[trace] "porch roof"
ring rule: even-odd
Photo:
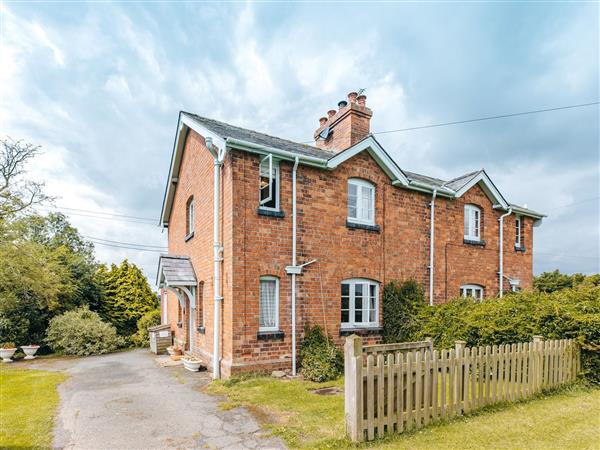
[[[164,286],[170,286],[174,287],[181,286],[196,286],[197,280],[190,258],[186,256],[170,255],[161,255],[159,259],[157,278],[157,284],[159,287]]]

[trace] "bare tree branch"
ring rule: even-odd
[[[34,205],[46,202],[52,199],[43,193],[44,184],[29,180],[23,179],[26,164],[33,158],[40,153],[41,147],[29,143],[25,143],[21,140],[16,141],[8,137],[0,140],[0,218],[19,213]]]

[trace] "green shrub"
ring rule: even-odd
[[[45,342],[56,352],[68,355],[86,356],[106,353],[114,351],[125,344],[124,339],[117,334],[116,328],[112,325],[102,321],[99,315],[86,307],[82,307],[65,313],[52,319],[47,330]]]
[[[316,325],[312,327],[308,326],[305,329],[305,336],[299,350],[299,358],[302,375],[310,381],[321,382],[332,380],[338,378],[343,371],[343,356],[341,352],[335,345],[332,339],[328,336],[326,336],[320,326]]]
[[[436,346],[442,348],[452,347],[455,340],[465,340],[468,346],[490,345],[531,341],[534,335],[541,335],[546,339],[558,339],[573,338],[580,344],[582,351],[582,364],[585,376],[594,383],[600,383],[600,288],[593,278],[580,283],[572,288],[564,288],[550,293],[530,291],[511,294],[499,299],[487,299],[481,302],[463,298],[453,300],[445,304],[431,307],[427,306],[420,311],[418,319],[419,327],[404,340],[419,340],[425,337],[432,337]]]
[[[393,281],[384,287],[383,296],[383,341],[388,343],[409,341],[418,329],[419,325],[419,316],[420,312],[426,305],[423,291],[420,285],[414,280],[409,280],[402,283],[397,281]]]
[[[143,315],[137,322],[137,333],[132,336],[132,340],[135,345],[142,347],[147,347],[149,344],[149,328],[160,324],[161,320],[161,315],[160,310],[156,309],[148,312]]]

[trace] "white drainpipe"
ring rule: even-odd
[[[430,205],[430,212],[431,216],[430,221],[430,253],[429,276],[429,302],[430,306],[433,306],[434,284],[434,243],[435,211],[435,201],[437,193],[437,189],[433,189],[432,199]]]
[[[509,216],[512,212],[512,207],[508,207],[508,212],[501,216],[500,215],[499,222],[499,273],[498,271],[499,277],[499,297],[503,297],[503,218]]]
[[[221,307],[223,298],[220,291],[221,283],[221,275],[220,270],[222,259],[222,253],[223,249],[220,240],[220,172],[226,152],[226,143],[223,149],[218,149],[214,159],[214,171],[213,202],[213,225],[214,273],[213,280],[214,302],[213,367],[213,379],[219,379],[221,358],[220,353],[220,341],[221,333],[220,329],[221,319]],[[206,144],[208,148],[212,150],[212,139],[206,137]]]
[[[292,173],[292,223],[293,227],[292,232],[292,266],[296,268],[297,260],[297,222],[296,203],[297,205],[296,196],[296,181],[297,169],[299,162],[299,158],[296,156]],[[292,328],[292,375],[296,376],[297,371],[296,362],[296,273],[292,273],[291,276],[291,296],[292,310],[291,314]]]

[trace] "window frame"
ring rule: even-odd
[[[374,183],[360,178],[349,178],[347,184],[347,221],[349,222],[367,225],[375,225],[375,217],[376,187]],[[370,189],[372,193],[371,198],[371,210],[372,214],[371,219],[364,219],[364,209],[361,201],[358,200],[362,197],[362,189]],[[356,196],[357,200],[355,208],[357,217],[350,217],[350,186],[352,185],[356,186],[357,191]]]
[[[355,329],[378,328],[379,324],[380,283],[371,279],[359,278],[344,279],[340,284],[340,328],[345,330],[350,329]],[[370,301],[370,290],[371,286],[375,286],[375,304],[374,313],[375,321],[366,321],[356,322],[355,319],[356,306],[355,287],[359,284],[366,286],[367,296],[364,296],[364,286],[363,289],[363,304],[361,309],[363,317],[371,311],[370,307],[364,309],[365,301]],[[348,322],[343,322],[341,316],[342,310],[342,301],[343,297],[341,290],[344,284],[349,284],[348,295]]]
[[[259,293],[258,298],[259,304],[258,313],[259,325],[258,329],[259,333],[262,332],[268,332],[279,331],[280,320],[279,313],[280,300],[279,295],[279,286],[280,282],[279,277],[268,275],[259,277]],[[261,287],[263,281],[275,281],[275,325],[271,327],[265,327],[261,326]]]
[[[463,236],[466,241],[474,241],[478,242],[481,241],[481,223],[482,213],[481,208],[476,205],[472,204],[464,204]],[[474,219],[475,213],[477,214],[476,227],[475,226],[475,221]],[[473,230],[476,229],[477,235],[473,234]],[[466,224],[468,218],[468,230]]]
[[[186,204],[186,237],[189,237],[193,235],[195,230],[195,205],[194,198],[192,195],[188,200]]]
[[[271,154],[270,154],[260,160],[259,165],[259,187],[258,191],[259,207],[260,209],[272,211],[280,211],[280,160],[273,158]],[[263,164],[269,159],[269,166],[273,174],[269,179],[271,180],[275,180],[275,189],[271,191],[271,196],[275,196],[275,207],[262,205],[262,201],[261,194],[262,196],[261,180],[263,176],[262,171]]]
[[[515,242],[514,244],[515,248],[521,248],[522,246],[522,217],[520,216],[516,216],[515,221]]]
[[[478,301],[482,301],[484,299],[485,291],[484,287],[482,285],[474,284],[465,284],[460,286],[460,296],[464,298],[471,297]],[[470,295],[466,292],[469,290],[473,292],[479,291],[480,293],[480,297],[474,296],[475,295]]]

